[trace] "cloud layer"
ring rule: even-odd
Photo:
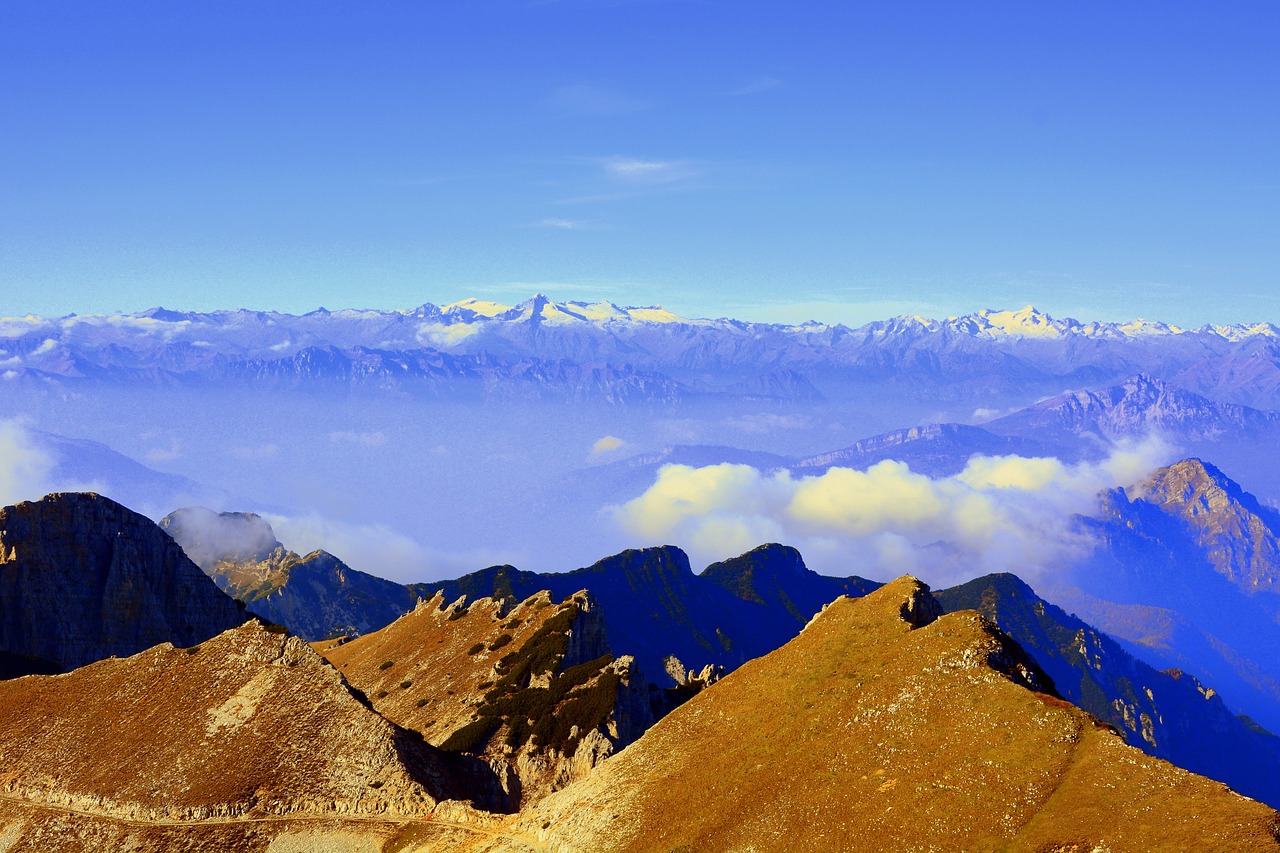
[[[1131,484],[1171,458],[1171,448],[1155,439],[1116,448],[1104,462],[1067,465],[1054,458],[974,457],[961,474],[935,479],[911,471],[905,463],[885,460],[864,471],[836,467],[819,476],[795,477],[785,471],[766,473],[747,465],[664,466],[650,488],[629,503],[606,510],[627,534],[652,542],[667,542],[685,547],[696,563],[705,564],[774,540],[797,546],[814,569],[830,574],[857,574],[883,579],[910,572],[935,585],[953,583],[991,572],[1010,571],[1030,580],[1068,564],[1089,551],[1091,543],[1072,521],[1074,515],[1095,513],[1101,490]]]

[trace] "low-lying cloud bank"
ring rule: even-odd
[[[663,466],[652,486],[633,501],[605,510],[628,535],[653,543],[664,542],[683,546],[698,566],[773,540],[799,547],[810,567],[830,575],[858,574],[883,580],[909,572],[937,586],[954,583],[991,572],[1015,572],[1030,582],[1087,554],[1092,545],[1072,518],[1097,512],[1099,491],[1133,484],[1174,457],[1174,448],[1157,438],[1117,446],[1103,462],[1068,465],[1055,458],[974,457],[958,475],[935,479],[913,472],[903,462],[883,461],[863,471],[835,467],[819,476],[794,477],[787,471],[763,472],[748,465]]]

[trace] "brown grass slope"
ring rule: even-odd
[[[614,659],[609,653],[599,612],[594,602],[582,591],[556,604],[544,590],[515,605],[489,598],[446,605],[439,594],[383,629],[343,643],[321,642],[314,645],[370,700],[377,711],[401,726],[421,733],[434,746],[483,758],[497,773],[513,807],[524,807],[542,796],[588,774],[600,761],[633,740],[652,723],[647,684],[634,672],[629,658]]]
[[[195,824],[280,819],[402,820],[427,817],[441,800],[494,797],[494,790],[485,791],[485,773],[435,749],[366,708],[338,674],[303,642],[250,623],[186,650],[164,644],[127,659],[109,659],[60,676],[30,676],[0,684],[0,796],[7,805],[47,808],[67,819],[69,814],[145,824]]]
[[[1276,813],[1225,788],[1138,752],[1081,710],[1022,686],[1019,650],[972,610],[941,616],[923,583],[904,577],[862,599],[841,598],[827,608],[791,644],[745,665],[659,722],[642,739],[598,768],[591,777],[547,798],[517,822],[562,851],[1062,850],[1276,850]]]

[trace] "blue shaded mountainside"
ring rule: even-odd
[[[711,565],[701,576],[694,573],[684,552],[673,546],[628,550],[572,572],[543,574],[523,571],[510,566],[495,566],[449,581],[415,585],[410,588],[426,600],[440,592],[447,600],[493,596],[521,600],[544,588],[561,599],[585,587],[600,604],[605,616],[607,638],[615,652],[633,655],[650,679],[669,669],[668,658],[673,655],[681,665],[699,669],[708,664],[730,669],[781,646],[795,635],[822,606],[843,594],[861,596],[881,585],[858,577],[830,578],[808,570],[796,549],[771,543],[729,560]]]
[[[1280,739],[1245,718],[1234,715],[1214,690],[1177,669],[1160,671],[1127,653],[1119,642],[1038,596],[1031,587],[1010,573],[985,576],[934,595],[946,611],[975,610],[990,618],[1040,664],[1060,696],[1118,729],[1131,745],[1186,769],[1225,782],[1241,793],[1272,804],[1280,801]]]

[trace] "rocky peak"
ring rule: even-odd
[[[163,642],[191,646],[247,620],[243,608],[217,588],[170,537],[153,522],[107,498],[93,493],[55,493],[35,502],[26,502],[0,509],[0,651],[36,658],[68,670],[106,657],[129,655]]]
[[[1262,505],[1214,466],[1193,457],[1159,469],[1139,487],[1140,500],[1155,506],[1182,523],[1199,546],[1205,549],[1214,569],[1247,592],[1280,592],[1280,514]]]

